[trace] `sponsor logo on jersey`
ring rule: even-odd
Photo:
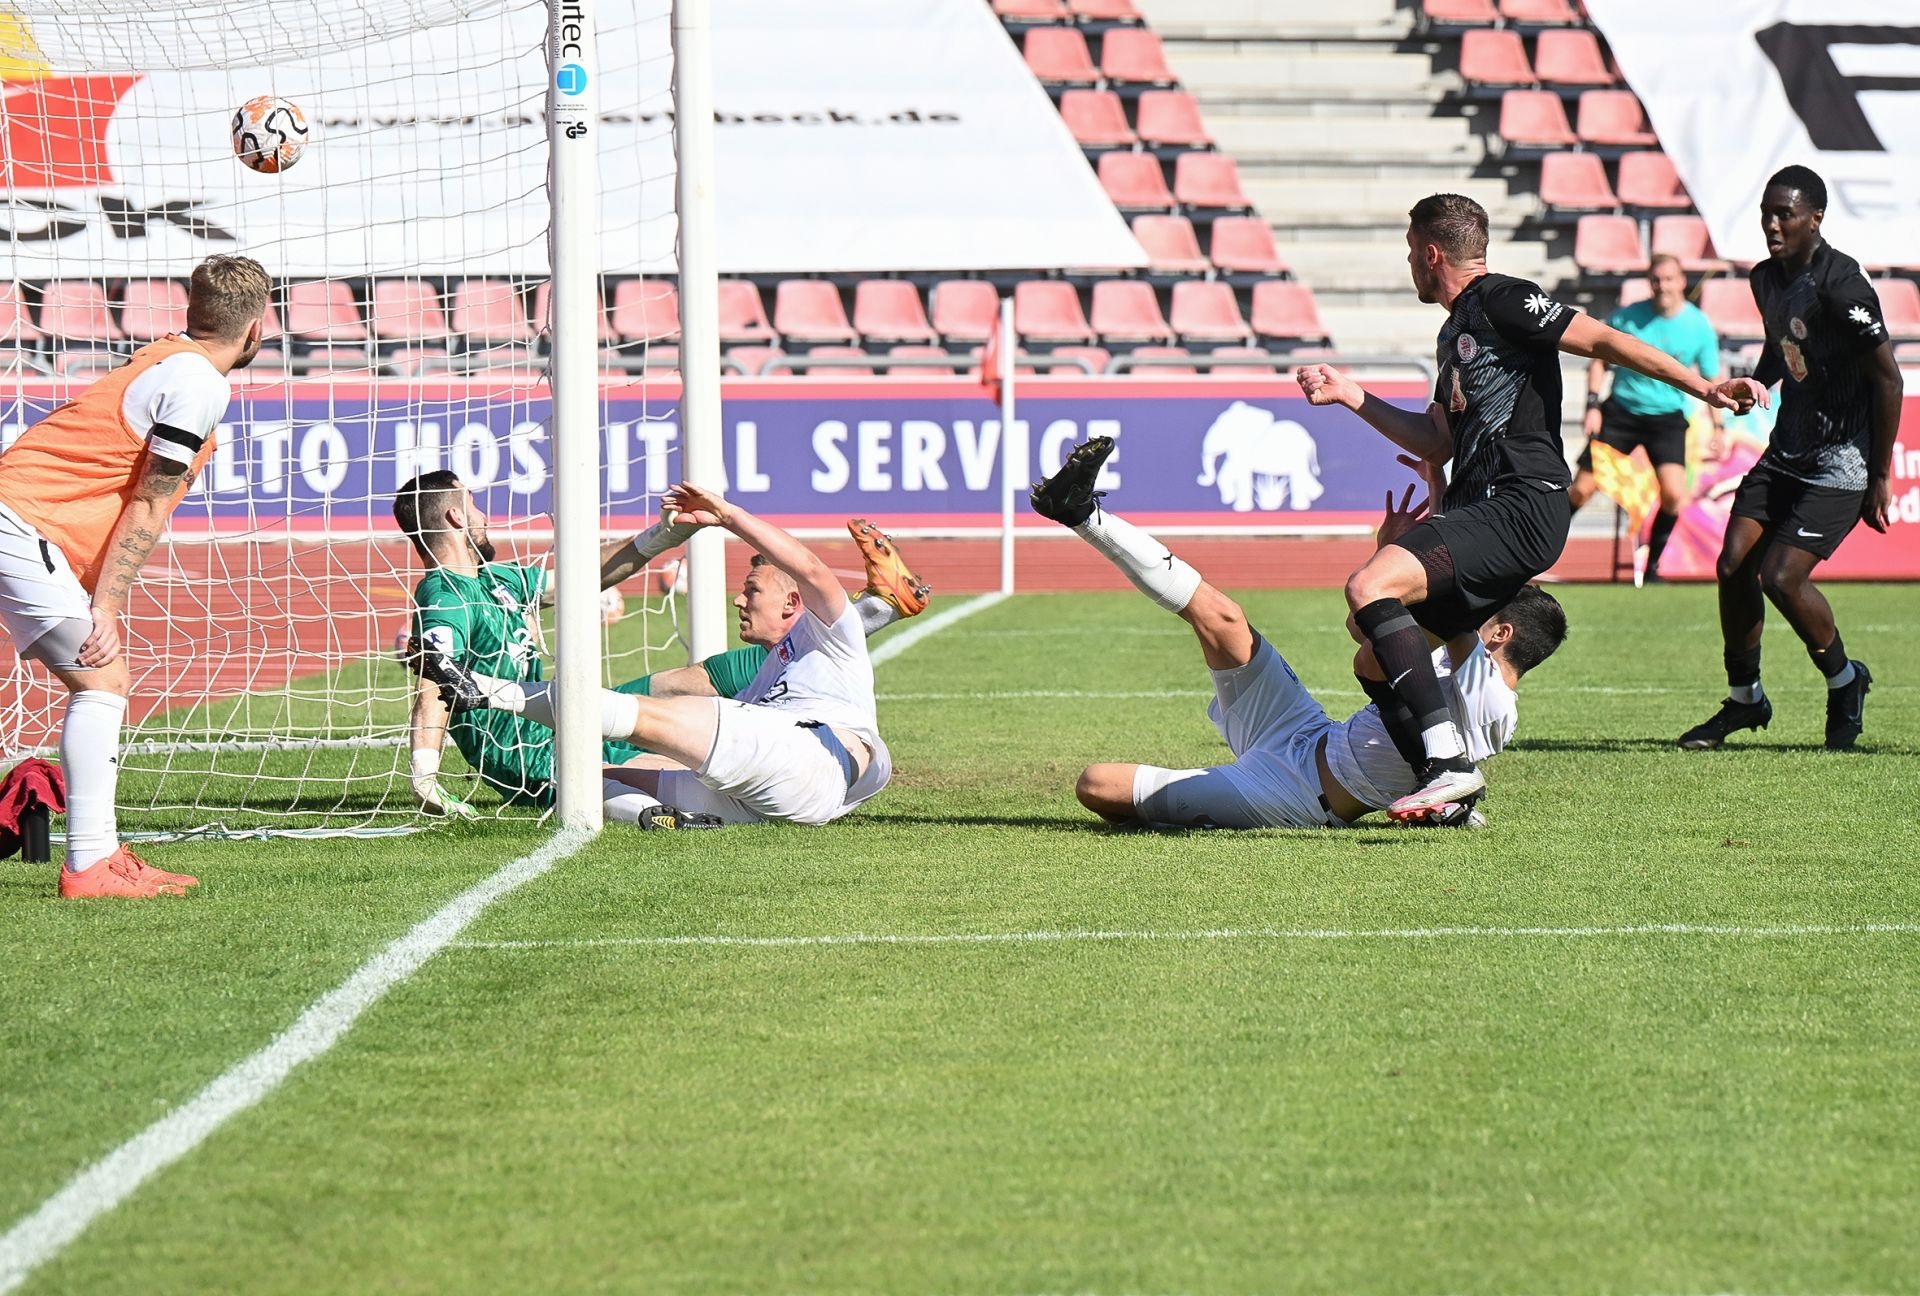
[[[1867,331],[1869,335],[1875,335],[1879,333],[1881,325],[1865,307],[1856,305],[1849,310],[1849,318],[1857,324],[1868,326]]]
[[[1798,317],[1792,317],[1789,323],[1789,331],[1796,340],[1805,341],[1808,336],[1808,328],[1804,320]]]
[[[1537,321],[1539,327],[1543,328],[1554,321],[1566,308],[1543,293],[1535,293],[1526,299],[1524,305],[1529,312],[1539,317]]]
[[[776,652],[781,661],[789,664],[794,660],[796,655],[791,637],[781,640]]]
[[[427,645],[436,651],[450,655],[455,651],[451,627],[441,626],[427,628],[422,637]]]
[[[1805,381],[1809,372],[1802,350],[1797,344],[1791,341],[1782,341],[1781,346],[1782,354],[1790,372],[1796,381]]]
[[[501,585],[490,586],[490,593],[501,606],[510,610],[519,610],[520,602],[514,592]]]
[[[1456,354],[1461,362],[1471,362],[1478,353],[1478,344],[1471,334],[1463,333],[1457,337],[1455,346]]]
[[[1449,370],[1451,379],[1451,391],[1448,404],[1450,412],[1461,413],[1467,409],[1467,398],[1461,383],[1460,374],[1457,369]]]

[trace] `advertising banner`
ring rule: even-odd
[[[547,273],[546,4],[437,5],[418,0],[418,9],[275,8],[271,33],[208,19],[204,10],[155,7],[135,22],[70,12],[0,27],[0,210],[14,278],[182,276],[210,252],[248,252],[278,275],[538,275]],[[1146,258],[990,7],[979,0],[716,0],[713,9],[717,261],[723,274],[1140,267]],[[599,141],[601,266],[606,273],[668,273],[676,259],[670,0],[576,0],[598,32]],[[234,160],[229,125],[236,106],[261,93],[289,98],[307,113],[312,137],[302,161],[279,175],[257,175]],[[582,86],[585,70],[561,67],[561,94]]]
[[[1717,0],[1710,4],[1675,5],[1668,0],[1590,0],[1586,10],[1601,30],[1724,256],[1757,261],[1766,255],[1757,217],[1765,179],[1790,162],[1810,166],[1825,179],[1830,197],[1823,232],[1833,244],[1865,265],[1911,265],[1920,259],[1920,10],[1909,0]]]

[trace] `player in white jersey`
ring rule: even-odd
[[[825,562],[785,531],[706,490],[682,482],[666,499],[663,515],[672,525],[723,526],[757,551],[735,604],[742,641],[769,649],[769,656],[746,689],[733,698],[689,696],[648,697],[603,690],[600,696],[602,736],[658,754],[604,773],[628,786],[643,805],[668,805],[687,815],[713,815],[730,824],[772,820],[820,825],[845,815],[883,788],[892,774],[890,754],[878,731],[873,674],[861,615]],[[416,644],[414,665],[437,685],[456,714],[482,707],[519,713],[547,725],[553,724],[549,682],[500,679],[472,672],[430,644]]]
[[[1095,480],[1113,445],[1110,438],[1097,438],[1073,450],[1059,472],[1032,489],[1034,511],[1074,529],[1149,597],[1193,626],[1216,691],[1207,711],[1236,759],[1231,763],[1200,769],[1173,769],[1133,763],[1099,763],[1084,770],[1075,791],[1082,804],[1110,820],[1199,827],[1343,827],[1413,791],[1417,777],[1372,704],[1341,722],[1328,717],[1273,646],[1249,625],[1242,608],[1146,533],[1098,507]],[[1433,653],[1445,700],[1476,761],[1495,754],[1511,739],[1517,720],[1515,689],[1522,675],[1553,652],[1565,636],[1565,615],[1550,594],[1529,585],[1473,633],[1460,636]],[[1411,506],[1411,487],[1397,509],[1390,494],[1378,541],[1388,543],[1420,520],[1427,505]],[[1429,818],[1426,823],[1485,822],[1463,804]],[[1362,645],[1354,669],[1368,678],[1382,678],[1369,650]]]

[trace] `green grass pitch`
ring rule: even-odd
[[[1775,726],[1719,754],[1670,749],[1722,694],[1711,590],[1566,588],[1574,638],[1522,688],[1518,744],[1489,767],[1491,832],[1121,833],[1095,827],[1070,796],[1078,769],[1097,758],[1200,765],[1224,756],[1204,713],[1206,676],[1186,628],[1132,594],[1019,597],[959,622],[879,669],[882,718],[900,773],[867,811],[832,827],[648,836],[617,829],[500,904],[283,1086],[138,1191],[28,1280],[26,1292],[1664,1293],[1920,1292],[1920,868],[1920,587],[1832,588],[1849,647],[1876,672],[1862,752],[1818,751],[1824,691],[1796,641],[1776,622],[1765,649]],[[180,903],[62,905],[47,866],[0,863],[0,1230],[270,1038],[386,942],[547,835],[524,821],[483,823],[394,841],[189,843],[153,849],[155,861],[202,875],[201,894]],[[1251,594],[1249,613],[1334,711],[1358,706],[1336,592]],[[1095,933],[1132,936],[960,943],[674,944],[655,937]]]

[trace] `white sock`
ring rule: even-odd
[[[1731,700],[1746,704],[1752,704],[1757,703],[1764,699],[1765,695],[1760,681],[1756,680],[1752,685],[1736,686],[1730,686],[1729,693]]]
[[[671,525],[660,521],[634,537],[634,545],[643,562],[650,561],[654,558],[684,544],[699,528],[691,523],[676,523]]]
[[[1839,673],[1827,678],[1826,682],[1829,690],[1843,688],[1854,682],[1855,676],[1855,664],[1850,659]]]
[[[1464,756],[1466,751],[1460,731],[1454,721],[1448,720],[1423,730],[1421,736],[1426,755],[1431,759],[1446,759]]]
[[[1175,556],[1149,534],[1122,519],[1097,508],[1087,520],[1073,530],[1111,561],[1134,585],[1165,610],[1178,613],[1186,607],[1203,580],[1195,568]]]
[[[60,738],[61,762],[67,785],[67,868],[78,872],[113,854],[119,847],[115,806],[120,729],[128,706],[127,699],[103,690],[87,690],[71,694]]]
[[[514,681],[476,674],[473,678],[488,698],[491,708],[521,715],[535,723],[553,728],[556,724],[551,681]],[[638,696],[600,689],[599,698],[601,733],[604,738],[622,740],[630,738],[637,727],[640,711]]]
[[[662,805],[661,801],[630,785],[610,778],[603,778],[603,798],[605,817],[612,821],[634,823],[639,822],[644,812]]]
[[[870,636],[901,619],[899,611],[885,599],[864,590],[853,595],[851,600],[860,617],[866,635]]]

